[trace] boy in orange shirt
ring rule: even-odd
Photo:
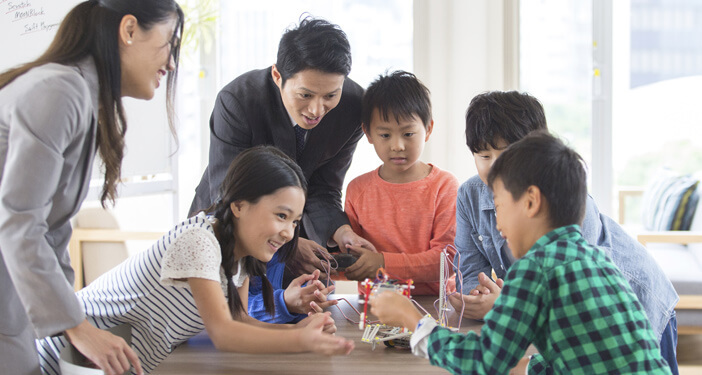
[[[360,258],[345,270],[345,276],[352,281],[375,277],[378,268],[383,267],[392,279],[413,279],[415,287],[413,294],[439,294],[439,273],[441,252],[448,244],[453,244],[456,227],[456,202],[458,182],[454,175],[419,159],[433,128],[429,90],[412,74],[401,70],[380,77],[369,86],[362,100],[362,125],[364,133],[383,163],[380,167],[351,181],[347,188],[345,204],[345,210],[354,232],[372,243],[379,252],[351,246],[348,251]],[[453,259],[454,252],[451,248],[449,259]]]

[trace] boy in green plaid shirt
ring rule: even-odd
[[[532,357],[528,365],[528,374],[671,374],[667,363],[661,356],[657,341],[639,301],[620,272],[604,252],[584,241],[579,226],[585,214],[587,191],[584,163],[580,156],[557,139],[545,132],[535,132],[508,147],[493,165],[488,177],[488,184],[494,195],[497,225],[517,260],[510,268],[494,307],[487,315],[479,336],[473,332],[463,335],[438,326],[431,317],[423,317],[407,298],[392,292],[383,293],[371,300],[372,311],[383,323],[415,329],[410,342],[414,354],[429,358],[432,364],[445,368],[453,373],[490,374],[508,373],[520,361],[531,342],[540,352]]]

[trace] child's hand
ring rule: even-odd
[[[512,375],[520,375],[527,374],[528,372],[528,366],[529,360],[530,360],[528,356],[526,356],[520,359],[520,360],[514,368],[510,370],[509,374]]]
[[[497,278],[494,283],[485,273],[481,272],[478,277],[479,285],[477,286],[468,293],[470,295],[488,294],[495,293],[495,290],[499,294],[504,283],[503,279]]]
[[[308,321],[306,325],[300,332],[300,341],[301,345],[304,350],[326,355],[332,355],[349,354],[354,348],[354,342],[346,339],[323,332],[323,328],[333,322],[329,313],[323,313],[321,314],[315,314],[307,318]]]
[[[497,279],[496,283],[491,280],[485,273],[480,273],[478,279],[480,284],[474,289],[469,292],[469,295],[453,294],[449,296],[449,301],[456,311],[460,312],[463,307],[463,317],[471,319],[483,319],[486,314],[491,310],[497,298],[500,295],[503,284],[503,279]]]
[[[326,288],[322,282],[318,280],[320,274],[320,270],[316,270],[311,274],[307,274],[299,276],[291,282],[284,292],[284,299],[289,312],[300,314],[305,314],[316,311],[310,307],[310,302],[315,302],[323,309],[338,303],[336,299],[327,300],[327,297],[335,288],[334,284]],[[307,286],[303,287],[301,286],[307,282]]]
[[[296,326],[303,327],[307,326],[310,322],[312,317],[320,314],[324,314],[323,309],[319,305],[314,302],[310,302],[310,308],[314,311],[308,312],[308,317],[296,323]],[[323,332],[327,333],[332,334],[336,333],[337,329],[334,319],[330,317],[331,318],[331,322],[324,325]]]
[[[379,268],[384,267],[384,255],[381,253],[374,252],[361,247],[350,246],[349,251],[350,253],[359,257],[357,261],[345,269],[345,276],[350,280],[363,280],[367,278],[374,279]]]
[[[413,331],[423,316],[413,305],[411,301],[407,297],[396,292],[384,292],[373,297],[369,301],[371,308],[371,313],[377,316],[382,323],[393,326],[405,327]]]

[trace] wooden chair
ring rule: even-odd
[[[78,291],[105,272],[127,259],[128,254],[125,242],[130,240],[149,241],[160,239],[164,233],[160,232],[128,231],[120,230],[114,215],[109,211],[99,208],[87,208],[81,210],[73,220],[74,229],[69,245],[69,253],[75,276],[74,289]]]

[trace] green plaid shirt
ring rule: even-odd
[[[466,335],[451,332],[447,329],[438,327],[429,335],[427,351],[432,364],[445,368],[454,373],[489,374],[505,374],[516,365],[532,342],[539,351],[540,355],[534,355],[529,363],[529,374],[671,374],[667,364],[661,356],[658,345],[642,306],[619,270],[604,253],[584,240],[577,224],[559,228],[540,238],[525,256],[511,266],[505,280],[504,287],[493,308],[486,316],[480,335],[470,332]]]

